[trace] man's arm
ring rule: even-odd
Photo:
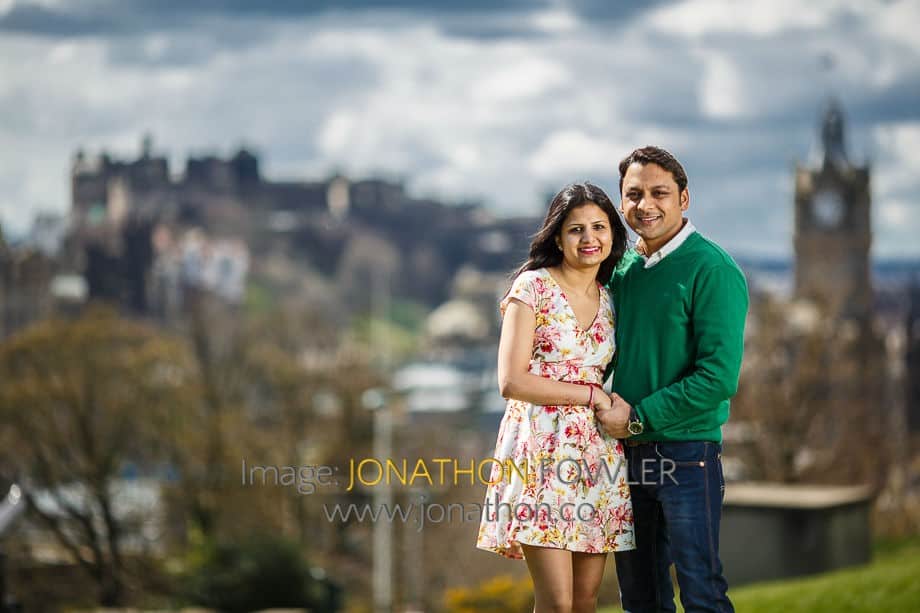
[[[659,431],[677,422],[686,421],[689,416],[716,410],[721,402],[736,394],[743,352],[744,325],[749,302],[747,285],[743,275],[734,265],[724,263],[702,271],[694,283],[691,319],[695,349],[695,359],[687,375],[674,383],[655,392],[638,402],[635,408],[647,431]]]

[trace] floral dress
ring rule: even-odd
[[[524,559],[520,543],[582,552],[601,553],[634,549],[633,516],[622,443],[601,431],[591,407],[575,405],[540,406],[511,398],[507,404],[499,430],[476,547],[516,559]],[[520,274],[499,306],[503,316],[511,299],[519,300],[533,310],[537,319],[529,373],[561,381],[602,384],[604,370],[614,354],[614,321],[607,290],[601,285],[598,313],[587,330],[582,330],[561,287],[545,268]]]

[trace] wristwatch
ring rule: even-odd
[[[644,430],[644,426],[635,408],[631,406],[630,411],[629,420],[627,426],[627,430],[631,436],[634,436],[642,434]]]

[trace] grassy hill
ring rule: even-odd
[[[729,590],[738,613],[839,613],[891,611],[905,612],[920,611],[920,536],[892,543],[882,543],[876,546],[873,560],[869,565],[847,569],[807,578],[751,585]],[[619,607],[600,608],[600,613],[614,613],[622,611]]]

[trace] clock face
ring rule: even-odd
[[[824,190],[816,194],[812,202],[812,208],[815,219],[821,227],[837,227],[842,220],[844,209],[842,198],[837,192]]]

